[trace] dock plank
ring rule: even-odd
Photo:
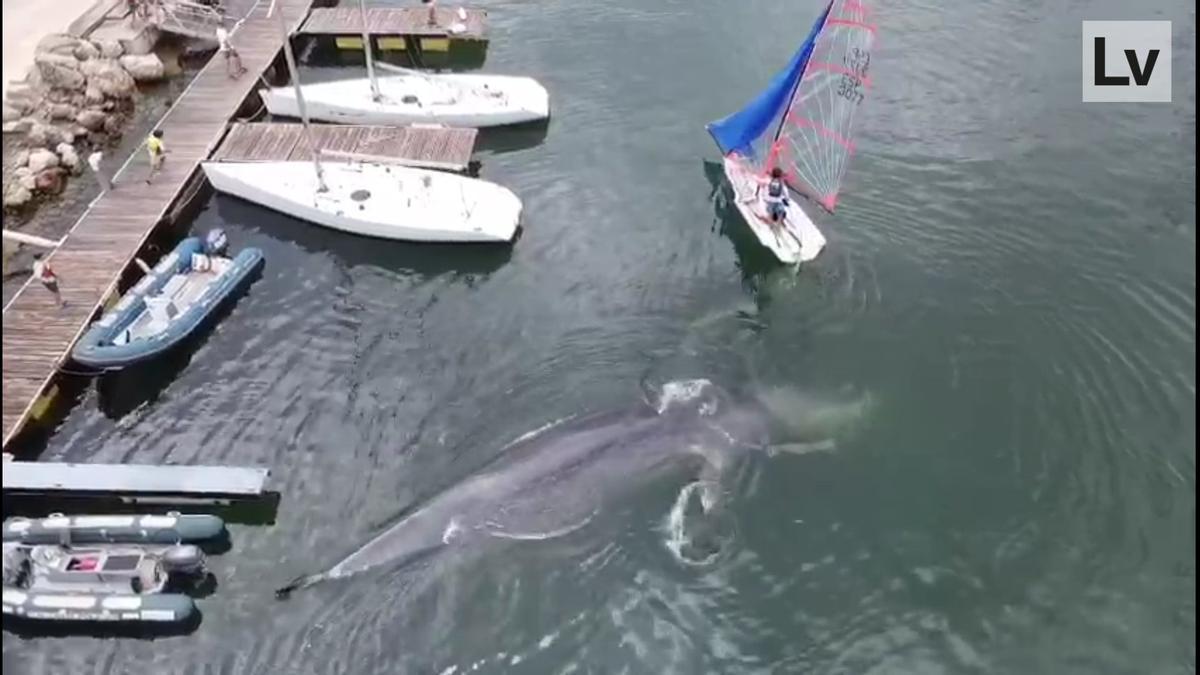
[[[43,493],[62,492],[136,494],[259,495],[264,492],[269,470],[262,468],[188,465],[82,464],[22,461],[5,463],[3,474],[3,488],[5,492],[24,491]]]
[[[367,33],[376,36],[388,36],[437,37],[479,41],[486,40],[487,10],[463,8],[464,17],[459,14],[459,8],[435,8],[435,21],[431,23],[428,7],[394,7],[390,8],[372,8],[367,10]],[[358,7],[314,8],[299,30],[301,34],[334,36],[343,35],[361,35],[363,27],[362,16]]]
[[[437,162],[461,171],[466,170],[471,160],[478,134],[476,129],[372,126],[311,125],[314,140],[322,149],[394,158]],[[306,161],[310,159],[310,152],[302,137],[303,125],[296,123],[235,123],[213,158],[222,161]],[[324,162],[349,161],[344,158],[326,157]]]

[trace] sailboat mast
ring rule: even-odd
[[[268,14],[277,13],[280,30],[282,35],[285,58],[294,88],[306,143],[310,150],[315,168],[318,181],[318,191],[323,192],[328,190],[324,177],[323,168],[320,161],[320,153],[314,141],[310,128],[310,124],[300,82],[296,63],[290,41],[290,37],[281,7],[277,6],[277,0],[272,0]]]
[[[372,48],[369,33],[365,0],[359,0],[359,4],[362,28],[361,39],[362,39],[369,81],[373,100],[378,101],[382,98],[378,85],[374,67]]]

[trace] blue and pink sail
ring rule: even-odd
[[[766,172],[777,166],[783,169],[788,186],[830,211],[834,210],[844,174],[854,150],[852,132],[854,115],[870,87],[869,67],[876,29],[870,18],[870,11],[861,0],[832,0],[815,22],[809,34],[786,67],[774,77],[765,89],[743,109],[706,127],[725,156],[735,155],[758,171]]]

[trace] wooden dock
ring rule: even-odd
[[[373,8],[367,10],[367,33],[372,36],[439,38],[481,41],[486,40],[486,10],[464,8],[465,18],[461,17],[457,8],[435,8],[436,21],[431,24],[427,6],[396,8]],[[362,15],[359,8],[351,3],[351,7],[313,8],[298,32],[302,34],[332,36],[361,36],[363,27]]]
[[[314,140],[320,148],[341,153],[351,153],[395,160],[397,163],[462,172],[468,170],[478,133],[477,129],[415,127],[311,125]],[[267,123],[238,123],[233,125],[212,158],[219,161],[263,161],[310,160],[309,150],[303,139],[303,126],[299,124]],[[347,161],[330,155],[324,161]]]
[[[230,38],[249,72],[235,81],[228,78],[224,61],[216,55],[196,77],[159,123],[168,153],[163,167],[150,186],[144,182],[148,173],[148,155],[142,150],[129,159],[113,179],[114,189],[101,195],[68,232],[63,244],[46,258],[60,279],[61,292],[68,305],[60,308],[48,291],[31,278],[3,309],[2,369],[3,373],[3,441],[5,448],[33,412],[82,332],[116,289],[120,276],[174,203],[195,172],[220,141],[232,116],[259,82],[257,75],[267,69],[283,46],[277,18],[266,16],[270,2],[260,1]],[[292,31],[306,15],[312,0],[277,0]]]
[[[142,497],[185,497],[195,499],[253,498],[263,495],[270,471],[266,468],[184,465],[88,464],[14,461],[7,464],[3,472],[3,490],[5,495],[80,496],[112,494],[131,499]]]

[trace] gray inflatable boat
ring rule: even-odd
[[[106,543],[157,544],[202,543],[227,536],[224,522],[218,516],[197,514],[181,514],[172,512],[165,515],[88,515],[66,516],[59,514],[37,519],[11,518],[3,522],[3,542],[32,545],[47,544],[102,544]]]
[[[3,614],[6,620],[26,620],[60,622],[182,623],[191,619],[197,610],[191,596],[170,590],[196,581],[206,574],[203,554],[196,546],[188,544],[159,547],[128,545],[105,545],[75,548],[53,545],[29,545],[5,542],[3,546]]]

